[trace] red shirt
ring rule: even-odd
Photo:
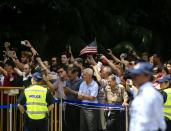
[[[12,74],[13,78],[13,80],[10,80],[10,75],[8,75],[4,77],[4,81],[2,86],[5,87],[15,87],[15,85],[13,85],[12,81],[16,79],[17,78],[17,74],[13,73],[15,74]],[[5,105],[7,103],[7,99],[8,95],[7,94],[3,94],[3,101]],[[9,101],[11,101],[12,96],[9,96]]]

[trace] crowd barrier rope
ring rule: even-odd
[[[0,87],[0,91],[1,95],[0,100],[1,103],[0,108],[0,129],[3,131],[23,131],[24,123],[23,115],[19,112],[18,108],[17,99],[20,93],[22,93],[24,89],[23,87]],[[121,110],[121,111],[125,110],[126,116],[126,131],[128,131],[128,109],[119,104],[106,104],[96,103],[84,102],[76,100],[71,100],[55,99],[55,106],[53,110],[48,114],[50,114],[49,123],[48,128],[49,126],[49,131],[62,131],[62,117],[63,105],[69,104],[70,105],[76,106],[81,108],[85,108],[97,110]],[[11,95],[7,95],[7,100],[5,103],[4,100],[3,101],[5,95],[4,92],[6,90],[19,90],[18,93]]]
[[[82,104],[82,107],[90,107],[88,106],[92,107],[96,107],[97,109],[100,108],[104,108],[108,109],[109,107],[110,110],[114,109],[118,110],[116,109],[120,110],[124,110],[126,109],[122,106],[118,104],[103,104],[95,103],[83,102],[79,101],[67,100],[62,100],[63,102],[63,104],[79,105],[81,106]],[[18,104],[7,104],[9,105],[0,105],[0,109],[6,109],[10,108],[10,105],[13,107],[18,107]],[[61,102],[60,99],[55,99],[55,103],[59,103],[58,104]]]

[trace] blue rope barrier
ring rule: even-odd
[[[123,108],[123,106],[119,104],[106,104],[96,103],[92,103],[79,101],[65,100],[64,103],[69,103],[82,105],[86,106],[90,106],[101,107],[116,108]]]
[[[0,109],[6,109],[10,107],[9,105],[2,105],[1,104]]]
[[[6,109],[10,108],[10,104],[6,105],[2,105],[1,104],[0,109]],[[12,104],[12,107],[18,107],[18,104]]]
[[[54,102],[56,103],[60,103],[60,100],[59,99],[55,99]]]
[[[91,106],[98,108],[107,108],[120,109],[124,109],[124,107],[122,105],[118,104],[107,104],[95,103],[85,102],[73,100],[63,100],[65,104],[74,104],[78,105],[87,106],[88,107],[89,106],[93,107]],[[6,105],[2,105],[1,104],[0,109],[6,109],[10,108],[10,104]],[[55,102],[56,103],[60,103],[60,100],[59,99],[55,99],[54,103]],[[12,104],[12,107],[18,107],[18,104]]]

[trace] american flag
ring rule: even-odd
[[[97,47],[96,40],[94,41],[85,47],[80,51],[80,55],[91,54],[96,54],[97,52]]]

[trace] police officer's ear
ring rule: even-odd
[[[165,83],[167,86],[168,88],[170,86],[170,82],[168,81],[165,82]]]

